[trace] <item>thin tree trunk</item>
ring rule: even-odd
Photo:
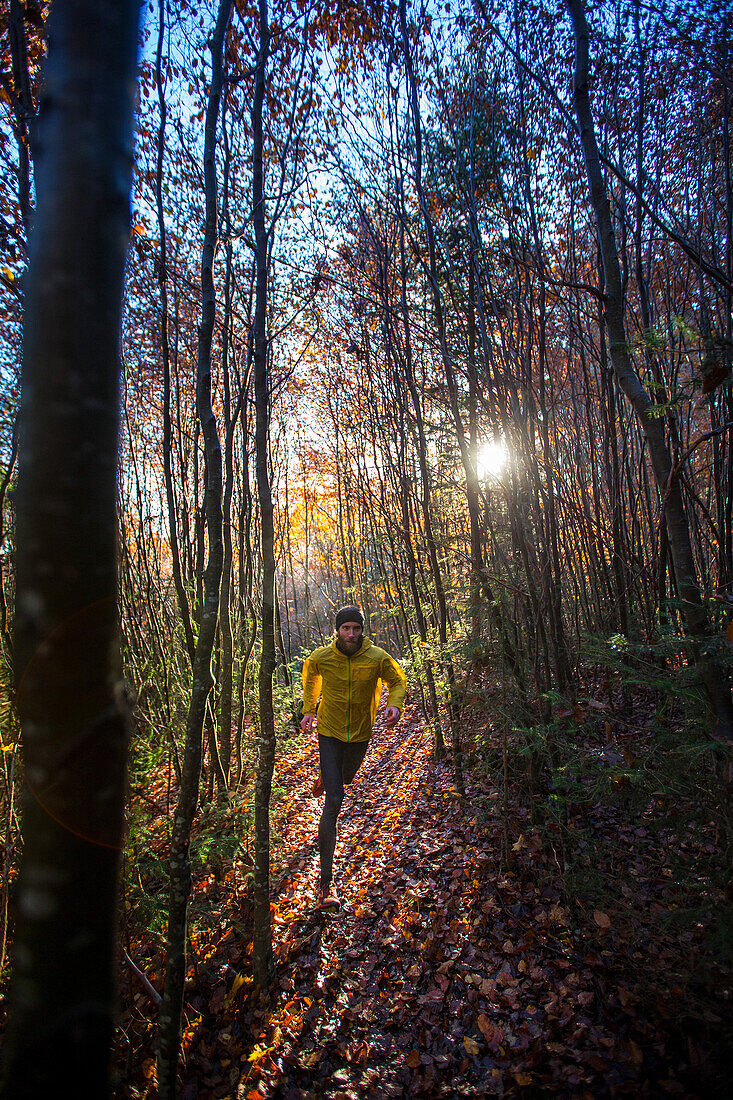
[[[422,133],[417,82],[412,61],[406,17],[406,0],[400,0],[399,14],[411,112],[415,142],[415,183],[425,231],[428,251],[427,276],[431,294],[434,318],[446,380],[451,411],[457,435],[460,454],[466,477],[466,494],[470,525],[472,568],[479,573],[473,576],[472,583],[480,585],[481,540],[479,519],[480,501],[475,456],[470,453],[459,405],[455,368],[448,348],[442,300],[437,273],[434,229],[422,182]],[[464,794],[464,785],[461,740],[455,704],[456,694],[455,675],[451,658],[447,656],[446,667],[449,686],[454,779],[459,793]]]
[[[263,124],[266,70],[269,53],[269,33],[267,0],[259,0],[259,19],[260,41],[255,76],[255,89],[252,110],[253,156],[253,221],[255,238],[256,289],[254,335],[256,472],[260,512],[263,577],[262,612],[262,650],[259,677],[259,755],[255,787],[255,845],[253,967],[255,984],[262,989],[268,985],[273,971],[269,884],[270,832],[269,813],[275,746],[272,682],[275,666],[274,602],[275,570],[273,506],[268,466],[269,452],[269,407],[267,323],[268,239],[265,222]]]
[[[223,212],[226,258],[222,344],[223,409],[225,437],[224,458],[224,486],[222,512],[223,561],[220,597],[219,624],[221,643],[221,655],[219,713],[220,758],[223,782],[219,785],[218,797],[221,802],[227,802],[232,750],[233,648],[233,634],[231,621],[233,550],[231,513],[234,487],[234,437],[242,396],[241,388],[234,413],[231,408],[230,377],[230,354],[232,319],[232,283],[233,279],[232,260],[233,256],[229,199],[231,153],[226,126],[226,100],[222,127],[224,138],[223,193]]]
[[[167,109],[165,94],[165,84],[162,71],[162,53],[166,27],[167,0],[159,0],[159,26],[156,53],[156,83],[158,94],[160,117],[156,166],[156,203],[160,244],[158,270],[161,316],[161,348],[164,390],[163,415],[163,457],[172,575],[183,625],[189,659],[193,666],[195,648],[188,601],[182,580],[178,539],[177,516],[172,472],[171,425],[171,383],[168,314],[166,225],[163,201],[163,171]]]
[[[208,699],[213,686],[211,660],[217,624],[223,553],[222,538],[222,459],[218,432],[211,402],[211,354],[216,308],[213,269],[217,230],[216,133],[223,79],[223,46],[233,0],[220,0],[215,30],[211,40],[212,72],[205,124],[204,169],[206,220],[201,264],[202,316],[199,331],[196,388],[197,415],[204,441],[206,481],[204,493],[204,508],[208,540],[208,560],[203,579],[203,593],[193,669],[191,700],[188,713],[181,789],[174,817],[171,841],[169,903],[165,985],[159,1020],[158,1087],[161,1097],[171,1100],[175,1097],[186,964],[187,914],[191,883],[189,854],[190,832],[198,800],[202,758],[203,727]]]
[[[407,294],[407,269],[404,224],[403,215],[400,226],[400,282],[401,308],[405,337],[405,378],[412,402],[418,439],[418,461],[420,472],[421,495],[420,499],[424,530],[436,598],[438,606],[439,634],[441,646],[447,641],[447,619],[445,595],[433,530],[431,507],[431,486],[425,430],[419,393],[414,373]],[[433,753],[437,762],[445,757],[445,744],[438,707],[436,690],[434,699],[431,691],[431,703],[434,707],[433,719],[434,741]],[[426,675],[435,690],[433,662],[428,658]],[[401,211],[404,215],[404,197],[400,182],[400,197]],[[427,641],[427,629],[424,637]]]

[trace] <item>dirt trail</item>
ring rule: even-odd
[[[597,943],[578,950],[552,880],[552,857],[536,839],[518,842],[515,870],[502,870],[498,791],[486,784],[462,803],[453,790],[449,766],[430,763],[428,737],[417,715],[408,711],[396,732],[377,727],[366,761],[343,803],[335,867],[343,910],[330,916],[313,911],[319,864],[315,836],[321,801],[308,798],[317,754],[309,745],[275,777],[283,793],[277,812],[285,858],[274,876],[274,926],[278,979],[269,1005],[253,1010],[246,995],[220,1017],[218,1037],[206,1046],[205,1074],[197,1050],[190,1050],[183,1096],[239,1097],[482,1096],[692,1095],[670,1078],[656,1030],[637,1016],[633,992],[611,976],[611,954],[599,928]]]

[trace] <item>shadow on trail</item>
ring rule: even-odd
[[[464,801],[456,797],[449,764],[430,761],[431,741],[417,714],[408,710],[397,730],[376,729],[368,757],[347,793],[341,814],[334,867],[342,908],[333,914],[315,910],[318,863],[316,832],[322,801],[307,798],[317,758],[313,747],[276,780],[288,789],[278,812],[282,864],[273,885],[273,930],[277,973],[268,998],[256,1004],[244,999],[208,1050],[220,1052],[221,1087],[189,1092],[190,1096],[273,1098],[429,1097],[547,1095],[587,1097],[657,1095],[641,1047],[638,1019],[613,975],[612,957],[599,938],[597,948],[577,950],[555,881],[553,858],[539,839],[519,840],[514,868],[501,865],[502,822],[490,811],[500,795],[487,780]],[[237,1053],[233,1064],[226,1051],[235,1039]]]

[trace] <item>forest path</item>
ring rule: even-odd
[[[500,792],[488,783],[459,800],[452,785],[450,765],[430,762],[430,741],[418,714],[408,710],[396,731],[377,727],[366,761],[345,797],[334,871],[344,907],[332,915],[314,910],[318,872],[316,829],[322,801],[308,797],[318,755],[312,743],[290,756],[275,781],[281,792],[277,809],[283,862],[274,885],[274,934],[278,979],[270,1004],[253,1012],[242,1004],[207,1055],[227,1081],[207,1092],[190,1075],[183,1096],[306,1098],[310,1097],[540,1095],[577,1096],[642,1095],[642,1046],[652,1040],[630,1008],[631,994],[608,977],[602,946],[581,956],[575,949],[546,860],[552,856],[520,838],[521,875],[501,867],[502,822],[493,809]]]

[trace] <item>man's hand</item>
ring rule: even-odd
[[[385,714],[385,724],[387,728],[393,728],[399,721],[401,713],[399,707],[387,706]]]
[[[301,731],[308,734],[312,734],[316,716],[315,714],[305,714],[302,719],[300,725]]]

